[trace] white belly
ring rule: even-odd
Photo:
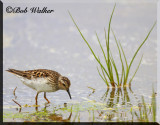
[[[57,91],[51,87],[52,86],[48,84],[48,80],[43,78],[39,78],[30,80],[22,77],[20,77],[20,78],[23,83],[24,84],[29,87],[37,91],[38,92],[52,92]]]

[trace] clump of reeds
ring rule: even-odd
[[[97,67],[98,72],[100,76],[109,88],[110,84],[113,87],[119,87],[123,85],[124,86],[126,86],[127,82],[131,87],[131,83],[135,75],[138,70],[142,60],[142,56],[136,69],[133,75],[129,81],[128,83],[128,79],[129,75],[132,64],[137,54],[148,38],[151,32],[156,24],[156,21],[148,33],[145,39],[144,40],[140,45],[134,54],[130,62],[131,63],[128,63],[126,58],[125,53],[121,44],[117,39],[113,31],[114,30],[112,30],[119,54],[119,56],[121,63],[122,67],[121,70],[121,76],[118,72],[118,70],[115,62],[110,49],[110,35],[112,18],[116,5],[117,4],[115,4],[112,12],[110,18],[108,26],[108,30],[107,34],[105,29],[104,28],[105,36],[106,46],[107,50],[105,54],[104,48],[103,48],[98,36],[96,32],[97,39],[98,41],[104,57],[106,65],[102,64],[101,60],[95,53],[89,43],[85,38],[75,21],[72,16],[70,12],[69,13],[70,16],[72,20],[80,34],[83,39],[91,51],[94,57],[98,63],[100,67],[100,69]],[[101,73],[100,71],[101,69]],[[115,72],[115,76],[114,74]]]

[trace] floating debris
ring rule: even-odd
[[[67,107],[67,103],[64,103],[64,107]]]
[[[16,100],[17,96],[15,94],[15,92],[17,88],[18,87],[16,87],[13,92],[13,94]]]
[[[88,86],[88,88],[92,89],[95,93],[95,89],[91,87]]]
[[[87,88],[92,89],[92,93],[91,93],[87,96],[91,96],[94,92],[95,94],[95,89],[91,87],[89,87]]]

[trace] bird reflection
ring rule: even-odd
[[[70,122],[70,121],[72,114],[72,105],[70,111],[71,111],[68,117],[67,118],[63,118],[63,116],[59,114],[55,113],[49,113],[51,112],[46,109],[51,105],[45,104],[45,106],[42,110],[41,108],[41,111],[38,111],[38,107],[35,107],[36,111],[36,113],[31,115],[35,116],[34,119],[34,121],[40,121],[40,119],[38,115],[35,114],[38,113],[42,113],[43,114],[44,112],[44,117],[41,118],[47,121],[55,121],[66,122]],[[58,111],[63,108],[56,108],[53,110]],[[66,103],[64,103],[64,108],[68,108]],[[48,115],[45,115],[46,114]]]

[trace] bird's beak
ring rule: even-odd
[[[71,99],[72,99],[71,96],[69,89],[68,88],[67,92],[70,98]]]

